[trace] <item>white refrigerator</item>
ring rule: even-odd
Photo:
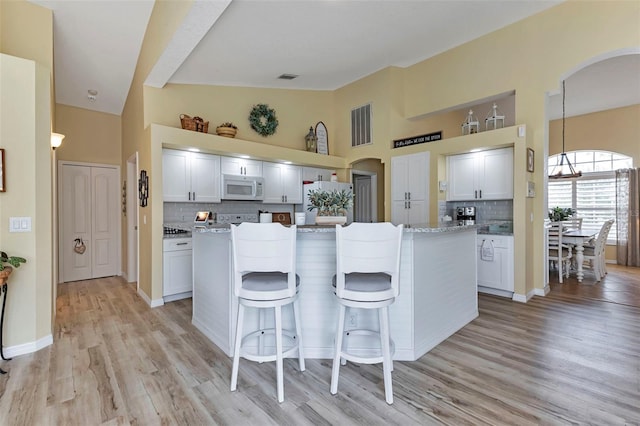
[[[353,188],[351,184],[347,183],[324,181],[320,181],[309,184],[303,184],[303,194],[304,198],[303,203],[303,210],[306,214],[305,221],[306,225],[311,225],[315,224],[315,220],[317,213],[317,209],[308,212],[309,202],[308,194],[310,190],[322,189],[326,191],[339,190],[337,191],[344,190],[353,194]],[[347,211],[347,224],[352,223],[353,221],[353,205],[352,208]]]

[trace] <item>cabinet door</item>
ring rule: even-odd
[[[306,167],[302,167],[302,181],[309,181],[313,182],[320,181],[330,181],[331,175],[335,170],[324,169],[320,168]]]
[[[474,200],[476,197],[476,159],[474,154],[464,154],[460,155],[455,155],[447,157],[447,165],[448,183],[447,200],[451,201],[460,200]]]
[[[190,163],[191,169],[191,192],[192,190],[191,200],[198,202],[221,202],[220,189],[220,157],[215,155],[194,153],[191,153],[191,159]]]
[[[407,201],[403,200],[392,200],[391,217],[391,222],[395,225],[406,224],[408,220],[408,214]]]
[[[262,177],[262,162],[260,161],[239,158],[231,157],[221,157],[221,170],[222,174],[257,176]]]
[[[485,200],[513,199],[513,148],[502,149],[485,151],[480,160],[478,189],[482,191],[478,198]]]
[[[407,188],[410,200],[428,200],[429,165],[429,152],[423,152],[407,156],[408,163],[407,172],[408,170],[407,182]]]
[[[408,183],[409,169],[408,171],[409,161],[408,156],[391,157],[391,195],[393,201],[403,201],[407,199],[409,190]]]
[[[264,196],[263,203],[284,203],[283,197],[282,172],[280,164],[264,162],[263,167],[264,189]]]
[[[289,165],[282,165],[281,171],[283,195],[285,196],[285,202],[288,204],[300,204],[303,202],[302,187],[302,172],[301,167]]]
[[[407,203],[409,207],[407,211],[408,213],[406,224],[414,225],[419,224],[424,224],[428,223],[428,200],[411,200]]]
[[[178,250],[180,251],[165,252],[163,255],[163,296],[167,296],[192,291],[192,250]]]
[[[174,150],[163,150],[163,169],[162,173],[163,183],[163,201],[189,201],[189,197],[191,189],[190,184],[190,179],[189,152]]]
[[[506,284],[504,274],[505,250],[496,248],[494,252],[493,260],[482,260],[480,254],[481,246],[478,247],[477,280],[478,285],[502,290],[506,290]]]

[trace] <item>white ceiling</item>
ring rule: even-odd
[[[321,90],[333,90],[388,66],[406,67],[558,4],[561,0],[469,0],[465,1],[397,0],[372,1],[310,0],[259,1],[255,0],[197,0],[146,80],[146,84],[161,88],[165,83],[203,84]],[[120,115],[130,87],[144,34],[154,5],[152,0],[111,1],[105,0],[30,0],[53,10],[56,103]],[[640,88],[638,66],[638,61],[631,64],[617,64],[606,70],[594,71],[581,88],[574,87],[573,77],[567,80],[567,115],[570,115],[569,100],[578,102],[577,92],[587,97],[593,111],[618,106],[611,90],[604,88],[593,96],[588,96],[588,89],[602,86],[592,81],[594,77],[624,87],[625,80],[627,90],[615,90],[627,95],[623,104],[640,103]],[[298,74],[295,80],[283,80],[276,78],[283,73]],[[90,88],[99,92],[94,102],[86,97]],[[552,100],[553,111],[560,111],[559,103]],[[592,104],[596,101],[605,101],[606,108]],[[607,71],[618,72],[612,80]],[[630,95],[636,95],[635,101],[629,101]],[[622,75],[620,68],[629,71]]]

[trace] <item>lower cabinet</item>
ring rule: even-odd
[[[163,296],[164,302],[168,302],[191,297],[193,284],[192,273],[192,238],[170,238],[163,240]]]
[[[514,291],[514,263],[513,236],[482,234],[477,234],[477,283],[479,292],[487,293],[512,298]]]

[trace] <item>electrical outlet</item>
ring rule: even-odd
[[[348,318],[348,325],[351,327],[357,327],[357,313],[349,313]]]

